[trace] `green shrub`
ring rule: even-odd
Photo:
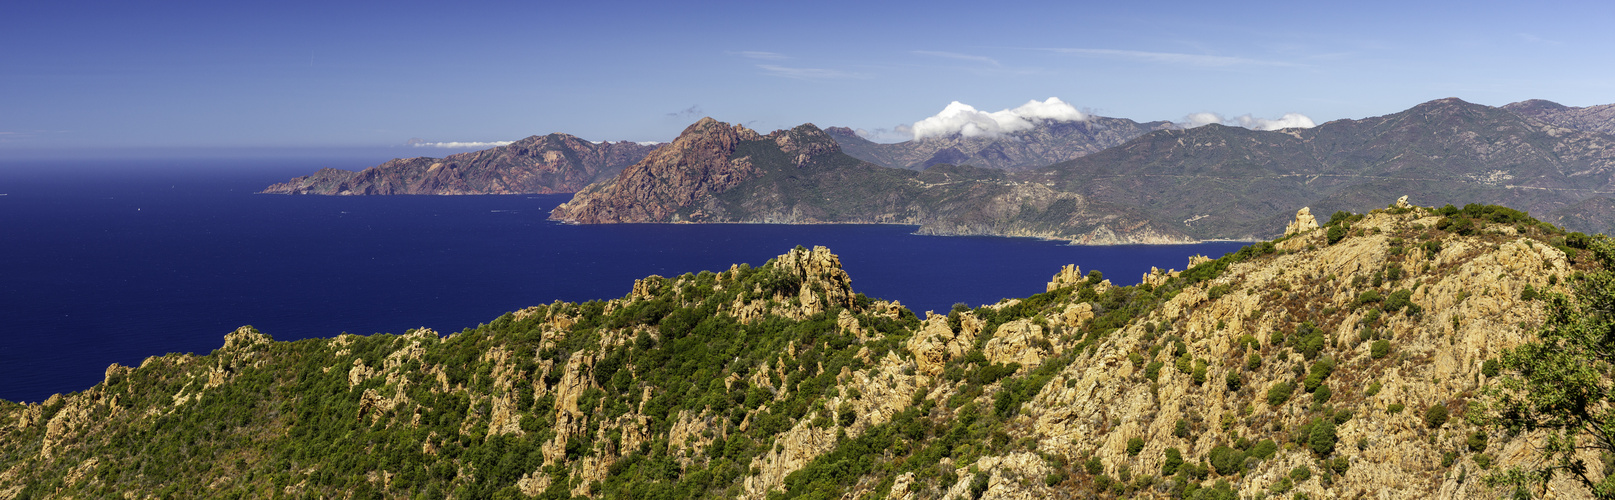
[[[1129,456],[1136,456],[1141,452],[1145,445],[1145,442],[1143,438],[1135,436],[1129,439],[1126,446],[1126,451]]]
[[[1152,381],[1158,380],[1160,369],[1165,365],[1159,361],[1151,361],[1146,366],[1144,372],[1145,378]]]
[[[1405,309],[1406,314],[1412,316],[1417,315],[1422,313],[1422,307],[1411,301],[1412,290],[1402,289],[1393,292],[1387,296],[1382,307],[1386,312],[1396,312]]]
[[[1332,396],[1332,391],[1328,385],[1321,385],[1312,394],[1314,403],[1321,404],[1328,402]]]
[[[1273,494],[1281,494],[1289,492],[1294,487],[1293,482],[1289,477],[1282,477],[1279,481],[1275,482],[1269,489]]]
[[[1229,391],[1238,391],[1242,385],[1242,380],[1239,372],[1229,370],[1225,377],[1225,384]]]
[[[1338,457],[1324,461],[1323,464],[1329,471],[1336,475],[1343,475],[1349,470],[1350,462],[1348,458],[1344,456],[1338,456]]]
[[[1207,379],[1207,370],[1208,368],[1205,362],[1197,360],[1194,364],[1192,372],[1192,380],[1195,385],[1202,385]]]
[[[1442,454],[1442,459],[1441,463],[1443,467],[1449,467],[1453,465],[1456,461],[1457,457],[1456,453],[1452,451],[1444,451]]]
[[[1381,359],[1388,355],[1391,349],[1390,342],[1387,340],[1382,339],[1374,341],[1371,345],[1370,354],[1373,359]]]
[[[1433,429],[1438,428],[1445,424],[1448,420],[1449,416],[1449,412],[1446,406],[1438,404],[1428,408],[1424,416],[1424,420],[1427,426]]]
[[[1488,359],[1483,363],[1481,371],[1483,375],[1489,378],[1497,376],[1500,372],[1501,368],[1499,360],[1493,359]]]
[[[1333,358],[1327,356],[1315,361],[1304,380],[1304,388],[1306,392],[1312,392],[1318,389],[1323,383],[1325,379],[1331,375],[1335,367],[1335,362]]]
[[[1486,451],[1488,441],[1488,437],[1485,431],[1477,430],[1470,434],[1466,440],[1466,444],[1470,451],[1478,453]]]
[[[1308,444],[1311,450],[1319,456],[1328,456],[1333,452],[1338,438],[1336,430],[1336,425],[1332,419],[1321,419],[1312,425],[1309,433]]]
[[[1397,414],[1405,409],[1405,405],[1401,403],[1393,403],[1387,406],[1387,413],[1392,414]]]
[[[1097,475],[1102,473],[1104,469],[1101,459],[1097,456],[1093,456],[1084,462],[1084,470],[1090,475]]]
[[[1162,464],[1161,476],[1171,476],[1176,474],[1184,462],[1181,452],[1176,447],[1169,447],[1164,451],[1165,458]]]
[[[1336,244],[1346,236],[1348,228],[1343,225],[1330,226],[1326,233],[1326,242],[1330,245]]]
[[[1378,394],[1382,389],[1381,383],[1377,381],[1372,381],[1364,393],[1364,397],[1372,397]]]
[[[1180,419],[1175,422],[1173,435],[1179,438],[1188,439],[1190,436],[1190,422],[1186,419]]]
[[[1358,298],[1354,301],[1354,305],[1360,306],[1360,305],[1372,303],[1377,303],[1383,300],[1383,298],[1378,290],[1371,289],[1361,293]]]
[[[1057,470],[1051,473],[1046,476],[1044,481],[1046,486],[1052,487],[1065,482],[1068,477],[1063,471]]]
[[[1291,470],[1288,475],[1289,478],[1297,482],[1303,482],[1311,478],[1312,472],[1308,466],[1302,465]]]
[[[1521,300],[1528,301],[1533,301],[1538,299],[1539,295],[1536,289],[1531,285],[1527,283],[1522,290],[1520,297]]]
[[[1246,370],[1255,370],[1261,366],[1263,360],[1259,353],[1251,352],[1247,357],[1245,364]]]
[[[1490,469],[1493,461],[1492,457],[1483,453],[1473,456],[1473,460],[1482,470]]]
[[[1275,442],[1271,439],[1265,439],[1254,444],[1250,450],[1248,455],[1265,460],[1271,458],[1276,454],[1277,446]]]
[[[1208,458],[1212,466],[1218,474],[1227,476],[1235,474],[1241,471],[1245,460],[1245,454],[1239,450],[1223,445],[1218,445],[1209,452]]]
[[[1289,400],[1293,391],[1293,387],[1287,382],[1281,381],[1272,385],[1267,392],[1266,399],[1270,406],[1278,406]]]

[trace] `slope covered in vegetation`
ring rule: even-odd
[[[1121,286],[1072,266],[1058,272],[1044,293],[920,318],[900,305],[859,295],[828,249],[799,247],[761,266],[638,280],[625,298],[529,307],[446,337],[430,330],[277,343],[249,326],[228,334],[223,347],[207,355],[171,354],[108,370],[103,384],[29,405],[0,402],[0,498],[151,496],[510,498],[1029,498],[1083,496],[1143,498],[1333,497],[1496,497],[1480,478],[1490,470],[1527,459],[1532,434],[1507,435],[1468,423],[1465,413],[1495,371],[1500,351],[1527,340],[1542,318],[1541,296],[1569,289],[1582,273],[1599,267],[1583,249],[1593,242],[1501,207],[1438,208],[1396,207],[1359,215],[1338,213],[1323,227],[1252,246],[1218,259],[1197,259],[1188,270],[1151,272],[1136,286]],[[1558,492],[1574,495],[1579,485],[1555,483]]]

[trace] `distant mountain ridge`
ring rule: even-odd
[[[936,164],[968,165],[1008,170],[1021,170],[1041,167],[1073,159],[1119,145],[1148,132],[1178,128],[1175,124],[1165,121],[1141,123],[1129,119],[1091,116],[1083,120],[1073,121],[1040,120],[1033,129],[994,137],[968,137],[957,134],[945,137],[932,137],[889,144],[871,142],[847,127],[832,127],[824,130],[839,143],[845,153],[857,158],[887,167],[921,170]]]
[[[485,194],[542,194],[574,192],[595,181],[612,177],[625,167],[638,161],[657,146],[627,142],[592,142],[567,134],[556,133],[542,136],[533,136],[503,146],[439,158],[420,157],[394,160],[358,172],[328,168],[309,175],[269,186],[261,193],[278,194],[365,195],[407,194],[438,195]]]
[[[1615,104],[1609,104],[1585,107],[1572,107],[1545,100],[1533,99],[1504,105],[1502,108],[1521,115],[1540,120],[1553,125],[1585,131],[1615,134]]]
[[[1015,171],[936,164],[921,172],[881,167],[845,154],[832,133],[807,125],[766,135],[704,119],[673,143],[611,181],[591,186],[552,213],[552,218],[579,223],[649,222],[912,223],[928,234],[984,234],[1068,239],[1078,243],[1138,243],[1220,239],[1248,240],[1271,236],[1299,207],[1310,206],[1318,213],[1371,210],[1405,194],[1422,204],[1503,204],[1520,207],[1579,231],[1609,231],[1610,193],[1615,193],[1615,136],[1559,127],[1503,109],[1447,98],[1424,103],[1399,113],[1357,120],[1337,120],[1312,128],[1263,131],[1214,124],[1185,130],[1154,130],[1113,148],[1039,169]],[[703,137],[722,129],[722,140]]]
[[[1144,213],[1129,207],[1091,203],[1077,194],[1056,192],[1041,184],[1014,181],[998,170],[938,164],[924,172],[883,167],[846,155],[831,136],[810,123],[764,135],[746,128],[705,118],[685,130],[680,137],[610,180],[591,185],[552,212],[552,219],[576,223],[686,222],[803,223],[890,223],[918,225],[921,234],[1028,236],[1100,244],[1131,243],[1179,243],[1191,241],[1181,233],[1158,228]]]
[[[1543,220],[1559,220],[1553,212],[1615,192],[1615,136],[1557,127],[1502,109],[1449,98],[1427,102],[1399,113],[1356,120],[1337,120],[1311,128],[1268,132],[1213,125],[1186,130],[1152,132],[1117,148],[1038,170],[1030,177],[1053,181],[1051,187],[1084,195],[1095,201],[1142,208],[1156,214],[1159,223],[1177,221],[1178,229],[1197,238],[1239,238],[1262,235],[1305,205],[1324,215],[1336,210],[1360,211],[1379,207],[1402,194],[1429,205],[1480,203],[1503,204],[1546,215]],[[1609,224],[1588,226],[1586,218],[1563,219],[1576,230],[1607,231]]]
[[[766,134],[704,118],[661,149],[630,143],[593,143],[563,134],[532,137],[504,147],[447,157],[398,160],[360,172],[329,169],[268,188],[265,193],[326,194],[453,194],[577,192],[573,200],[553,211],[552,218],[577,223],[662,222],[859,223],[914,224],[923,234],[1027,236],[1091,243],[1163,243],[1215,239],[1251,240],[1269,236],[1302,205],[1320,213],[1370,210],[1405,194],[1418,204],[1498,204],[1520,207],[1544,220],[1585,232],[1615,232],[1615,136],[1596,131],[1610,106],[1574,108],[1537,100],[1492,107],[1446,97],[1386,116],[1332,121],[1312,128],[1262,131],[1216,124],[1182,130],[1164,122],[1143,123],[1098,117],[1076,122],[1044,122],[1032,130],[993,139],[952,137],[889,145],[866,141],[847,128],[821,129],[810,124]],[[1076,158],[1038,168],[1027,167],[1059,154]],[[909,168],[890,168],[858,158],[858,154]],[[1099,150],[1107,140],[1121,144]]]

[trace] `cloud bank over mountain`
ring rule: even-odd
[[[1307,116],[1299,113],[1287,113],[1277,119],[1258,118],[1248,114],[1235,117],[1224,117],[1218,114],[1209,112],[1201,112],[1187,115],[1176,124],[1184,128],[1194,128],[1214,123],[1232,126],[1238,126],[1254,130],[1271,131],[1289,128],[1311,128],[1316,126],[1315,122]]]
[[[967,137],[998,137],[1005,134],[1032,129],[1038,121],[1079,121],[1088,118],[1085,114],[1056,97],[1051,97],[1043,101],[1032,100],[1019,107],[992,112],[981,111],[969,105],[956,101],[952,102],[938,114],[914,123],[910,129],[915,140],[930,137],[944,137],[957,134]]]
[[[1032,100],[1016,108],[987,112],[958,101],[953,101],[937,114],[910,124],[900,124],[889,129],[857,129],[856,133],[863,138],[880,143],[890,143],[914,140],[957,136],[992,139],[1031,129],[1044,122],[1071,122],[1089,120],[1089,115],[1055,96],[1042,101]],[[1210,112],[1200,112],[1187,115],[1174,124],[1182,128],[1193,128],[1214,123],[1257,130],[1271,131],[1289,128],[1311,128],[1317,125],[1309,116],[1298,113],[1287,113],[1276,119],[1259,118],[1249,114],[1232,117]]]

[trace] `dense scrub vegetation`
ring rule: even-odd
[[[1130,286],[1115,286],[1096,272],[1027,297],[978,307],[963,304],[927,321],[893,304],[852,293],[838,267],[804,247],[763,265],[640,280],[623,299],[537,305],[445,337],[428,330],[275,343],[246,327],[208,356],[168,354],[133,368],[111,368],[103,385],[34,406],[0,402],[0,497],[112,497],[131,490],[157,496],[411,498],[793,498],[980,497],[993,488],[1105,497],[1236,498],[1323,490],[1346,480],[1367,448],[1390,445],[1351,433],[1355,419],[1417,418],[1418,441],[1450,456],[1430,482],[1467,463],[1489,465],[1507,439],[1466,421],[1472,391],[1435,402],[1412,400],[1377,374],[1429,362],[1428,346],[1413,350],[1416,328],[1459,327],[1467,318],[1430,308],[1429,286],[1487,248],[1520,238],[1561,249],[1581,271],[1599,267],[1579,254],[1598,243],[1502,207],[1472,206],[1389,210],[1371,214],[1336,213],[1320,231],[1262,243]],[[1140,391],[1183,412],[1133,415],[1131,428],[1109,418],[1082,422],[1094,434],[1136,429],[1109,441],[1062,444],[1047,434],[1061,394],[1092,389],[1083,373],[1107,358],[1120,391]],[[1358,243],[1383,240],[1373,266],[1351,276],[1293,271],[1259,289],[1244,284],[1271,262]],[[950,339],[934,376],[923,373],[915,347]],[[1001,361],[1009,330],[1024,332],[1010,356],[1033,351],[1037,362]],[[1489,359],[1475,369],[1491,378],[1518,365]],[[1230,402],[1214,411],[1158,396],[1170,392],[1180,399]],[[1003,464],[1013,460],[1036,477],[1016,478]],[[1203,322],[1195,310],[1241,310]],[[1412,214],[1392,225],[1376,218]],[[1520,291],[1507,300],[1539,300]],[[1544,296],[1560,278],[1540,284]]]

